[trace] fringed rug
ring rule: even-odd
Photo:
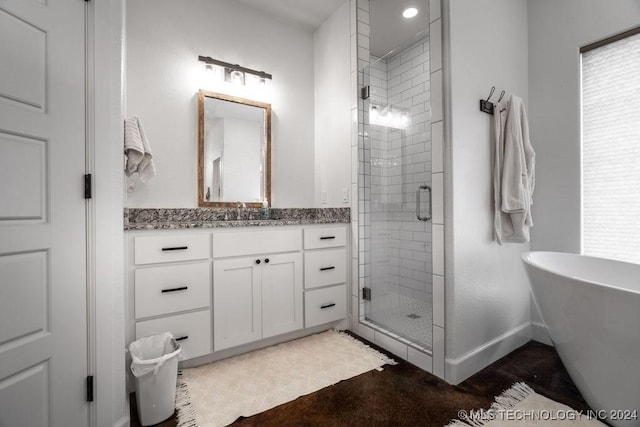
[[[179,375],[176,403],[179,427],[207,427],[226,426],[241,416],[248,417],[334,384],[388,364],[397,364],[394,360],[375,350],[358,340],[342,332],[329,331],[259,350],[191,369],[183,369]]]
[[[486,410],[459,411],[459,419],[451,422],[447,427],[467,427],[471,426],[502,427],[514,426],[523,427],[548,425],[557,426],[583,426],[587,427],[606,426],[597,420],[588,418],[588,414],[583,414],[567,406],[537,394],[523,382],[515,384],[496,398],[490,409]]]

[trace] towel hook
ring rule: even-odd
[[[481,99],[480,102],[480,111],[493,115],[494,111],[494,105],[490,100],[490,99],[493,94],[495,90],[495,86],[492,86],[490,93],[487,99],[485,100]]]
[[[490,89],[490,93],[486,100],[488,102],[492,96],[495,90],[495,86],[492,86],[491,91]],[[503,92],[504,94],[504,91]]]
[[[505,94],[505,92],[506,91],[502,90],[498,100],[497,102],[500,102],[503,98]]]

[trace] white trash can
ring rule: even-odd
[[[129,349],[132,358],[131,371],[135,378],[137,408],[141,425],[147,426],[159,423],[171,417],[175,410],[175,400],[178,360],[181,348],[170,332],[142,338],[131,343]]]

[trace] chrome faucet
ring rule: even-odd
[[[241,220],[241,208],[242,210],[246,209],[246,204],[243,202],[238,201],[237,204],[237,220]]]

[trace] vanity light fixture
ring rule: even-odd
[[[403,17],[409,19],[415,17],[418,13],[418,9],[414,7],[409,7],[402,12]]]
[[[212,57],[199,56],[198,60],[205,63],[205,68],[207,71],[212,70],[214,65],[224,69],[224,80],[238,85],[245,85],[247,80],[246,75],[248,74],[255,77],[261,84],[265,84],[267,79],[272,79],[272,75],[265,72],[251,69],[241,66],[237,64],[233,64],[211,58]]]

